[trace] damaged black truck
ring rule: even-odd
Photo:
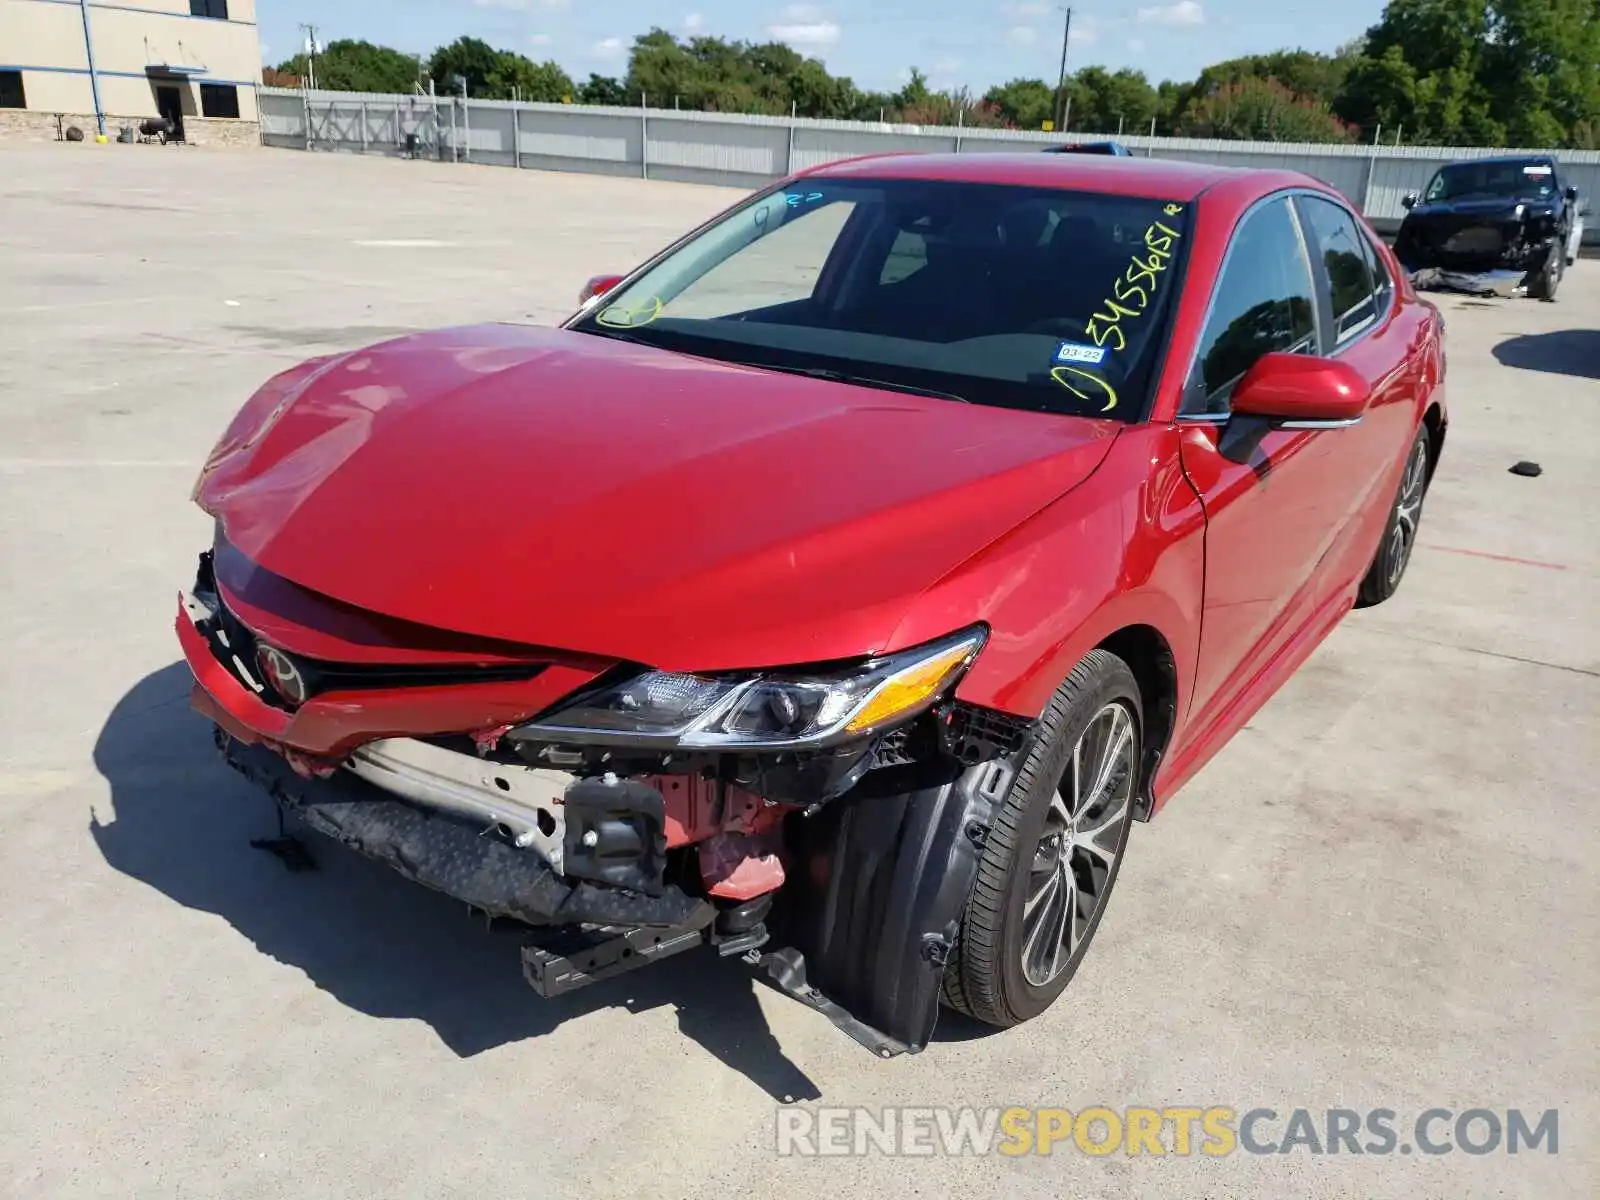
[[[1419,287],[1437,287],[1478,294],[1519,295],[1553,302],[1566,269],[1576,262],[1583,225],[1578,190],[1564,181],[1558,161],[1548,154],[1481,158],[1451,163],[1437,170],[1422,194],[1408,193],[1402,201],[1407,211],[1395,242],[1395,253]]]

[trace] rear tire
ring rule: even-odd
[[[1430,435],[1425,424],[1418,431],[1409,451],[1401,481],[1386,524],[1378,552],[1359,588],[1357,605],[1364,607],[1380,603],[1392,596],[1398,588],[1414,549],[1428,482],[1428,466],[1430,458]]]
[[[1105,650],[1094,650],[1083,659],[1053,696],[1039,722],[1037,737],[987,835],[972,892],[945,977],[944,1000],[951,1007],[988,1024],[1008,1028],[1041,1014],[1061,994],[1080,965],[1106,908],[1121,865],[1132,822],[1142,756],[1140,689],[1125,662]]]

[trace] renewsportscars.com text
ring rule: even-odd
[[[899,1107],[876,1108],[780,1106],[776,1114],[776,1153],[783,1156],[968,1156],[1079,1153],[1088,1155],[1203,1156],[1308,1154],[1350,1156],[1559,1153],[1559,1110],[1429,1108],[1410,1116],[1389,1109],[1188,1107],[1092,1106],[1081,1109],[1008,1107],[970,1108]]]

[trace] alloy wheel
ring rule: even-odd
[[[1074,745],[1070,762],[1052,797],[1042,833],[1034,853],[1023,907],[1022,966],[1025,979],[1036,988],[1045,986],[1065,969],[1088,933],[1108,893],[1125,826],[1130,818],[1136,775],[1137,724],[1128,705],[1119,701],[1105,705],[1094,715]]]
[[[1406,567],[1415,542],[1426,485],[1428,446],[1426,438],[1419,438],[1407,464],[1396,508],[1396,516],[1390,535],[1388,582],[1391,588],[1397,584]]]

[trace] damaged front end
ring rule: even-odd
[[[877,659],[779,671],[699,676],[621,665],[515,662],[387,667],[373,685],[358,671],[282,649],[239,618],[244,604],[218,583],[209,553],[178,617],[178,632],[196,677],[195,706],[214,720],[225,759],[305,825],[477,909],[527,926],[523,973],[540,995],[553,996],[704,945],[763,967],[772,981],[880,1055],[921,1050],[933,1031],[944,969],[971,889],[984,836],[1028,742],[1029,721],[953,700],[952,690],[985,642],[981,626]]]
[[[1395,253],[1417,287],[1505,297],[1528,293],[1551,264],[1558,265],[1566,250],[1559,224],[1559,212],[1548,206],[1519,202],[1499,205],[1440,203],[1412,208],[1406,216],[1395,241]]]

